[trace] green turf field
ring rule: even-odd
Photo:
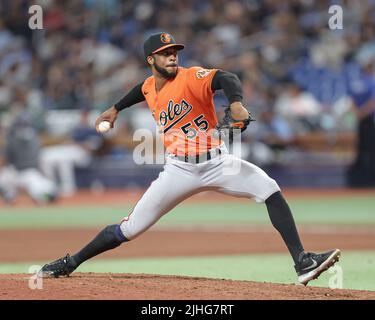
[[[102,225],[119,221],[131,211],[134,204],[125,204],[121,206],[70,207],[18,208],[0,208],[0,229],[23,228],[76,227],[103,226]],[[294,200],[289,202],[293,212],[297,224],[375,224],[375,197],[366,196],[358,197],[336,199],[324,199]],[[265,205],[248,202],[238,202],[234,201],[216,204],[206,203],[191,203],[181,204],[175,208],[171,212],[161,219],[160,224],[208,223],[231,223],[235,224],[244,223],[251,223],[268,224],[269,220]]]
[[[84,264],[78,271],[168,274],[196,276],[240,280],[248,280],[284,283],[296,283],[296,278],[290,256],[281,254],[271,254],[257,255],[244,255],[208,257],[152,258],[117,260],[100,260],[95,259]],[[8,229],[69,227],[73,228],[88,227],[99,227],[116,222],[128,214],[135,203],[124,203],[124,205],[115,205],[111,207],[98,206],[26,208],[18,208],[0,207],[0,230]],[[375,197],[367,196],[354,196],[350,197],[329,199],[302,199],[289,201],[298,225],[326,224],[349,225],[347,224],[375,225]],[[160,220],[159,225],[190,224],[245,224],[270,224],[265,206],[251,202],[240,202],[235,200],[223,203],[185,203],[178,206],[167,215]],[[343,288],[375,290],[375,251],[359,252],[344,252],[341,261],[338,265],[342,268]],[[27,273],[30,265],[35,264],[42,264],[46,261],[28,261],[24,263],[10,264],[4,263],[0,265],[0,273]],[[328,287],[334,276],[341,270],[337,269],[335,274],[326,273],[318,280],[313,285]]]

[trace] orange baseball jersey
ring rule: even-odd
[[[199,67],[195,67],[187,68],[179,67],[176,77],[167,81],[159,92],[156,91],[155,80],[153,76],[146,79],[142,87],[142,91],[152,114],[162,135],[163,142],[167,152],[180,156],[187,155],[197,155],[207,152],[209,149],[218,147],[221,143],[220,139],[213,136],[215,126],[217,125],[217,120],[213,98],[214,93],[211,88],[211,83],[214,75],[218,69],[206,69]]]

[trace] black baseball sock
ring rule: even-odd
[[[301,243],[297,229],[293,218],[292,213],[286,201],[280,191],[273,194],[265,201],[268,211],[269,216],[273,225],[281,235],[296,265],[300,254],[304,249]]]
[[[125,237],[120,229],[120,225],[109,225],[100,232],[93,240],[77,253],[72,256],[73,260],[76,264],[76,268],[82,263],[87,260],[99,254],[117,247],[123,242],[128,241]]]

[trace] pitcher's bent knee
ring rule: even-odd
[[[122,242],[120,243],[125,242],[129,241],[129,240],[123,233],[121,229],[121,225],[119,224],[115,224],[117,225],[109,226],[108,225],[107,230],[113,233],[113,234],[117,241]],[[111,228],[112,227],[114,228]]]
[[[130,240],[134,239],[140,235],[148,229],[148,227],[135,222],[133,218],[128,217],[128,218],[123,219],[121,223],[120,224],[120,229],[126,239]]]
[[[263,203],[267,199],[273,194],[281,190],[279,186],[275,180],[269,177],[263,182],[262,189],[262,191],[260,195],[255,198],[255,201],[259,203]]]

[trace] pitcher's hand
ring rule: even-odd
[[[99,129],[99,125],[102,121],[106,121],[110,122],[110,124],[111,130],[114,126],[114,124],[117,118],[118,114],[119,111],[116,110],[114,106],[113,106],[107,110],[100,115],[97,119],[95,125],[96,130],[99,134],[100,133]]]

